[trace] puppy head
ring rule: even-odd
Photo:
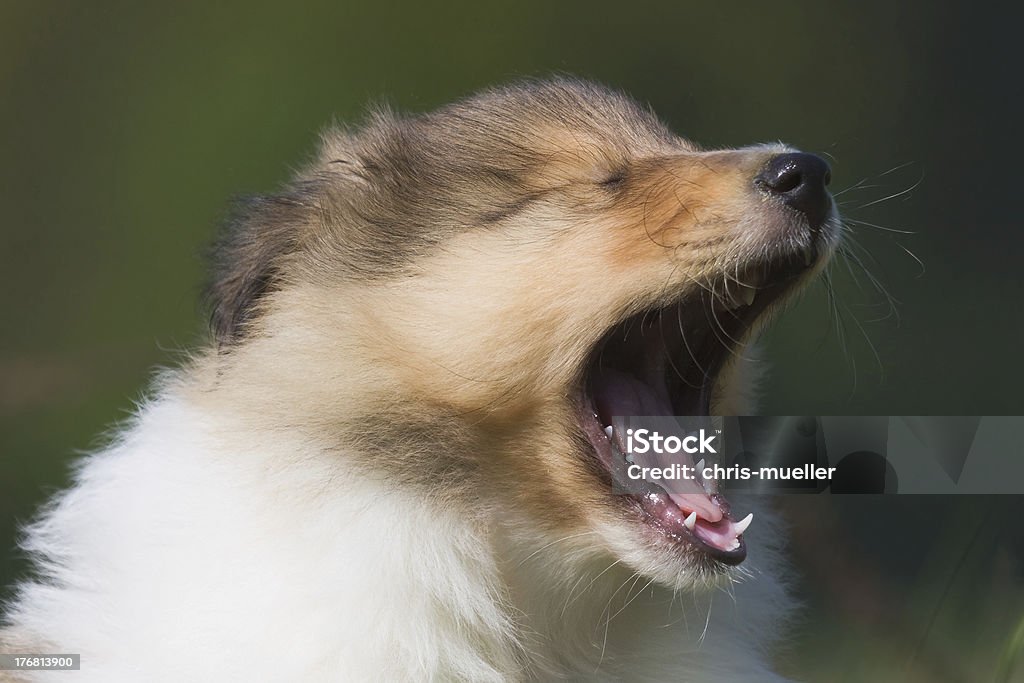
[[[617,93],[583,82],[560,80],[489,91],[433,113],[406,118],[380,112],[363,130],[328,132],[319,158],[286,193],[250,204],[222,249],[222,267],[214,285],[215,327],[223,348],[239,350],[260,340],[286,338],[307,362],[289,365],[294,379],[322,398],[314,409],[321,417],[344,394],[349,413],[418,415],[419,461],[442,458],[445,468],[422,466],[413,475],[407,458],[377,459],[373,467],[403,469],[403,480],[422,478],[426,488],[444,485],[429,479],[458,466],[474,477],[466,505],[487,505],[555,533],[585,535],[590,548],[613,553],[640,571],[673,586],[742,561],[746,547],[724,499],[701,491],[677,497],[653,488],[642,495],[612,495],[611,484],[622,468],[621,442],[606,435],[613,415],[704,415],[727,409],[736,358],[767,317],[822,268],[837,243],[838,223],[827,190],[828,168],[820,159],[776,145],[706,152],[672,133],[649,112]]]

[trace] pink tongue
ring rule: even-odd
[[[673,502],[686,513],[696,511],[698,518],[712,522],[718,522],[723,519],[723,515],[719,507],[706,494],[686,493],[676,493],[669,491],[668,495]],[[686,481],[680,482],[675,481],[662,484],[663,488],[667,487],[675,489],[688,487],[691,482]]]
[[[671,416],[673,412],[667,393],[655,389],[632,375],[613,369],[607,369],[602,371],[593,379],[592,390],[598,413],[603,424],[611,424],[612,416]],[[695,511],[700,519],[716,524],[724,518],[721,509],[707,494],[699,482],[692,479],[654,481],[665,490],[674,504],[688,514]],[[677,455],[648,453],[644,464],[656,467],[666,467],[675,462],[693,466],[693,460],[681,453]],[[618,447],[625,453],[625,442],[618,436]],[[685,434],[675,434],[682,438]]]
[[[708,523],[701,519],[698,519],[693,533],[707,544],[727,550],[734,544],[738,536],[734,528],[736,523],[729,520],[722,520],[717,523],[713,524]]]

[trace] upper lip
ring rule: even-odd
[[[739,275],[701,284],[674,303],[628,317],[608,331],[594,349],[581,382],[580,423],[610,484],[622,484],[627,465],[616,443],[605,433],[613,418],[643,415],[709,416],[717,377],[765,311],[779,301],[809,271],[815,255],[802,252],[739,269]],[[714,489],[698,493],[692,481],[687,493],[668,493],[655,482],[641,482],[640,488],[623,497],[650,524],[674,540],[688,542],[719,562],[735,565],[744,559],[747,551],[741,535],[747,523],[733,521],[728,501]],[[694,465],[693,459],[679,463]]]

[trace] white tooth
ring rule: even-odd
[[[634,464],[634,457],[632,453],[626,453],[624,457],[627,462],[631,464]]]
[[[703,478],[702,472],[704,469],[705,464],[705,460],[701,459],[695,466],[696,470],[696,478]]]
[[[692,511],[688,517],[684,521],[684,526],[691,531],[694,531],[697,516],[695,511]]]
[[[725,550],[730,551],[735,550],[739,548],[740,544],[740,543],[738,539],[734,539],[730,546]]]
[[[734,530],[738,536],[744,533],[744,532],[750,525],[754,514],[750,513],[742,520],[734,524]]]
[[[746,286],[741,286],[739,295],[742,303],[748,306],[752,304],[755,298],[756,292],[754,288]]]
[[[613,432],[613,427],[609,425],[604,428],[604,432],[609,439],[612,438]]]

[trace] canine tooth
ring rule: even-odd
[[[734,524],[734,530],[738,536],[744,533],[744,532],[750,525],[754,514],[750,513],[742,520]]]
[[[612,438],[613,432],[613,427],[611,425],[604,427],[604,432],[609,439]]]
[[[702,459],[695,465],[697,477],[702,477],[701,473],[704,469],[705,461],[706,460]]]
[[[630,464],[634,464],[634,457],[632,453],[626,453],[624,457],[626,461]]]
[[[684,521],[684,526],[691,531],[694,531],[697,516],[696,511],[692,511],[688,517]]]
[[[756,295],[756,291],[754,288],[743,285],[740,289],[739,296],[742,303],[748,306],[752,304]]]

